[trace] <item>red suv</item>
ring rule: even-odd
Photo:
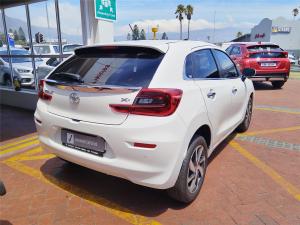
[[[250,42],[248,43],[235,43],[229,46],[226,51],[235,62],[240,70],[241,72],[245,68],[251,68],[256,70],[256,75],[252,77],[253,80],[264,81],[270,81],[274,88],[281,88],[287,80],[289,76],[290,70],[290,62],[288,58],[288,53],[282,49],[277,45],[268,43],[258,43]]]

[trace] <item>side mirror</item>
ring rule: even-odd
[[[255,76],[256,72],[254,69],[249,68],[245,68],[242,72],[242,78],[243,82],[246,78],[251,78],[251,77]]]

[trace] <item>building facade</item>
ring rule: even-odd
[[[252,42],[256,42],[260,41],[265,42],[271,42],[277,44],[282,48],[290,53],[294,54],[296,58],[300,57],[300,20],[288,20],[284,18],[280,17],[273,20],[267,18],[263,19],[260,23],[251,29],[250,40]]]

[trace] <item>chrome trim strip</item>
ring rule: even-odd
[[[117,94],[123,93],[123,94],[136,92],[142,89],[142,87],[128,87],[111,85],[81,84],[70,84],[63,82],[58,82],[54,80],[46,79],[45,82],[49,85],[62,90],[75,91],[90,93],[108,93]]]

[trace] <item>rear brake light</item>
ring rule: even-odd
[[[288,58],[288,52],[283,52],[285,58]]]
[[[52,99],[52,95],[48,93],[46,93],[45,88],[45,80],[40,80],[39,83],[38,89],[39,88],[38,94],[39,98],[45,100],[50,101]]]
[[[134,114],[138,115],[155,116],[168,116],[174,113],[178,106],[182,96],[182,90],[176,89],[172,89],[162,88],[154,89],[142,88],[136,97],[132,105],[124,104],[110,104],[110,107],[117,112],[124,113]]]

